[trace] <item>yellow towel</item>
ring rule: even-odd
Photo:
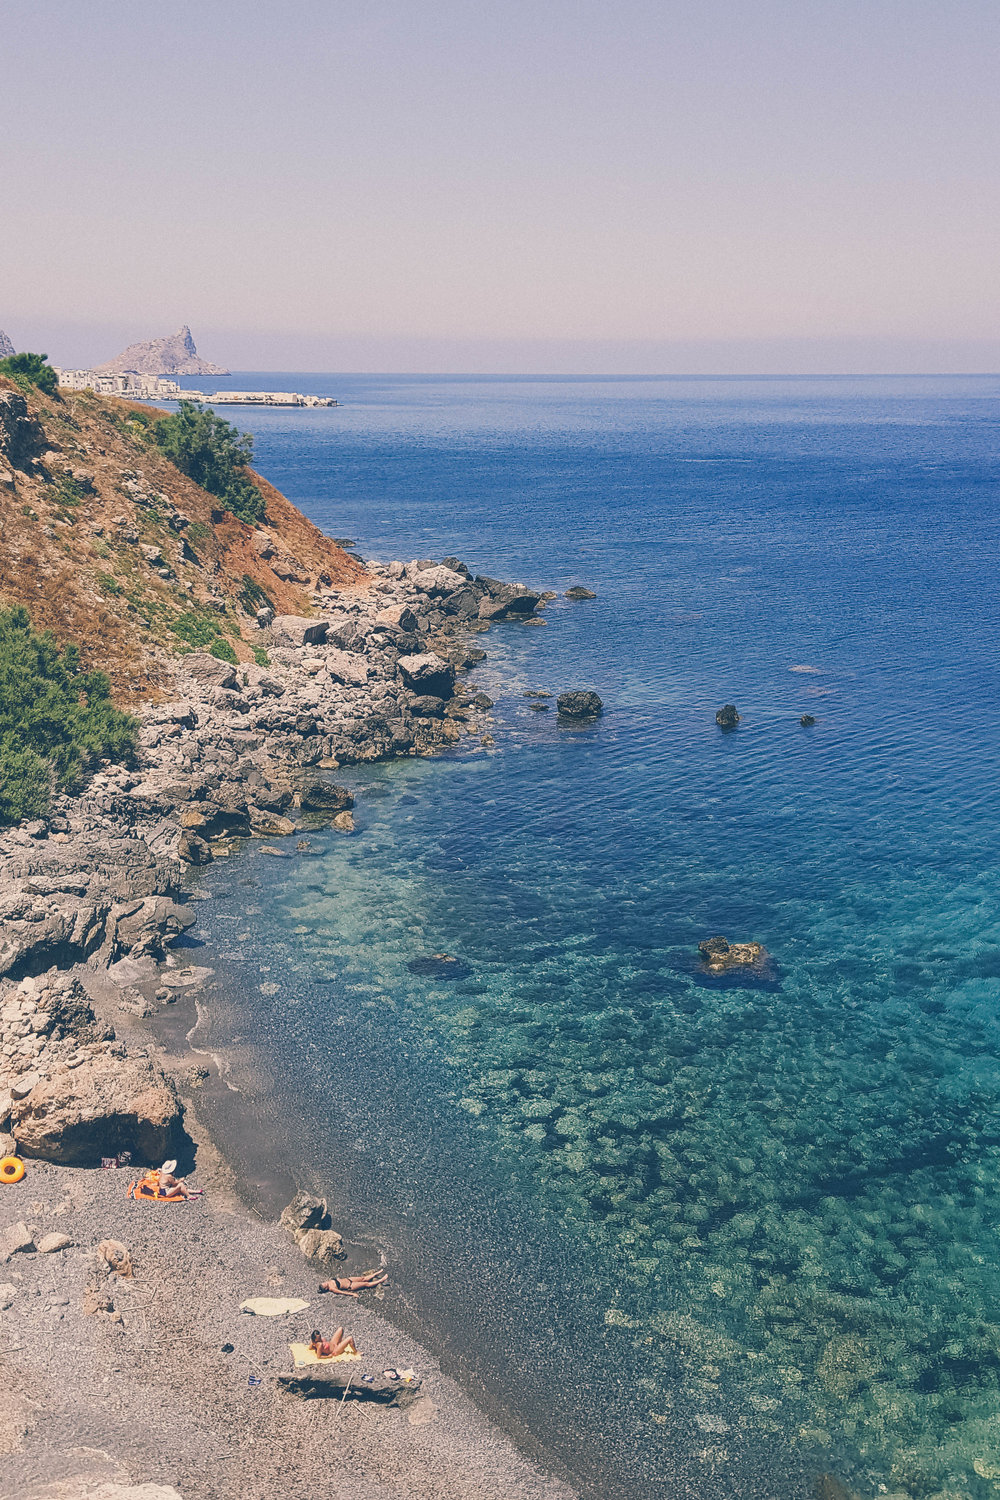
[[[316,1363],[343,1362],[361,1359],[361,1354],[348,1351],[336,1356],[320,1356],[315,1353],[310,1346],[299,1343],[290,1343],[289,1347],[295,1367],[299,1368]]]

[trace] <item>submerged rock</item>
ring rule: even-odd
[[[596,692],[588,690],[575,690],[558,695],[557,708],[560,717],[573,720],[584,720],[598,717],[603,712],[603,702]]]
[[[726,704],[715,714],[715,720],[718,726],[724,729],[732,729],[737,726],[741,718],[734,704]]]
[[[731,944],[723,936],[717,936],[699,943],[699,950],[710,972],[723,972],[731,968],[757,965],[769,958],[762,944],[754,942]]]
[[[411,973],[418,976],[449,980],[454,980],[468,977],[471,971],[462,961],[448,954],[440,953],[418,958],[408,961],[407,968]]]

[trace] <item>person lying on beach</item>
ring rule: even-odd
[[[339,1327],[335,1332],[332,1339],[324,1340],[318,1330],[313,1330],[310,1336],[309,1348],[320,1358],[328,1358],[337,1356],[346,1352],[358,1353],[357,1347],[352,1336],[346,1335],[343,1327]]]
[[[319,1284],[318,1291],[335,1293],[357,1297],[361,1290],[370,1289],[381,1285],[388,1279],[386,1272],[371,1271],[360,1275],[336,1277]]]

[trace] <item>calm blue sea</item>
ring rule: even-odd
[[[256,435],[256,465],[323,528],[377,559],[461,556],[473,569],[560,591],[578,581],[598,591],[594,603],[552,602],[545,629],[500,625],[479,639],[489,657],[474,677],[497,701],[496,748],[343,773],[358,795],[357,835],[315,837],[319,857],[269,858],[253,849],[211,874],[201,933],[222,979],[201,1031],[256,1102],[263,1130],[342,1208],[341,1218],[387,1247],[398,1308],[480,1397],[596,1496],[802,1499],[825,1471],[862,1495],[978,1500],[1000,1494],[1000,786],[997,779],[1000,378],[557,379],[265,375],[229,382],[322,391],[344,402],[335,411],[226,411]],[[698,970],[697,942],[713,934],[765,943],[776,965],[770,982],[717,982]],[[593,728],[565,730],[523,693],[596,687],[607,711]],[[444,951],[463,960],[457,981],[412,973],[412,960]],[[743,715],[735,733],[718,731],[713,714],[728,701]]]

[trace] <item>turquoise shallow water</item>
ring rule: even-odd
[[[223,979],[206,1030],[300,1169],[384,1240],[401,1273],[403,1307],[468,1381],[600,1495],[805,1496],[816,1473],[831,1470],[861,1493],[974,1500],[1000,1493],[1000,1135],[996,573],[999,380],[975,379],[562,382],[292,376],[280,384],[327,389],[346,403],[338,411],[238,414],[257,434],[257,465],[331,534],[354,536],[369,557],[461,555],[474,568],[556,589],[581,581],[599,590],[594,604],[553,604],[546,630],[499,626],[482,639],[490,657],[476,677],[499,702],[496,751],[345,773],[360,800],[356,838],[317,837],[321,857],[280,861],[253,852],[209,880],[219,891],[201,931]],[[776,976],[761,986],[711,981],[695,964],[697,941],[716,932],[766,944]],[[563,731],[522,692],[596,686],[608,709],[593,729]],[[448,983],[407,966],[441,950],[463,959],[462,977]],[[733,735],[717,731],[713,711],[731,700],[745,717]]]

